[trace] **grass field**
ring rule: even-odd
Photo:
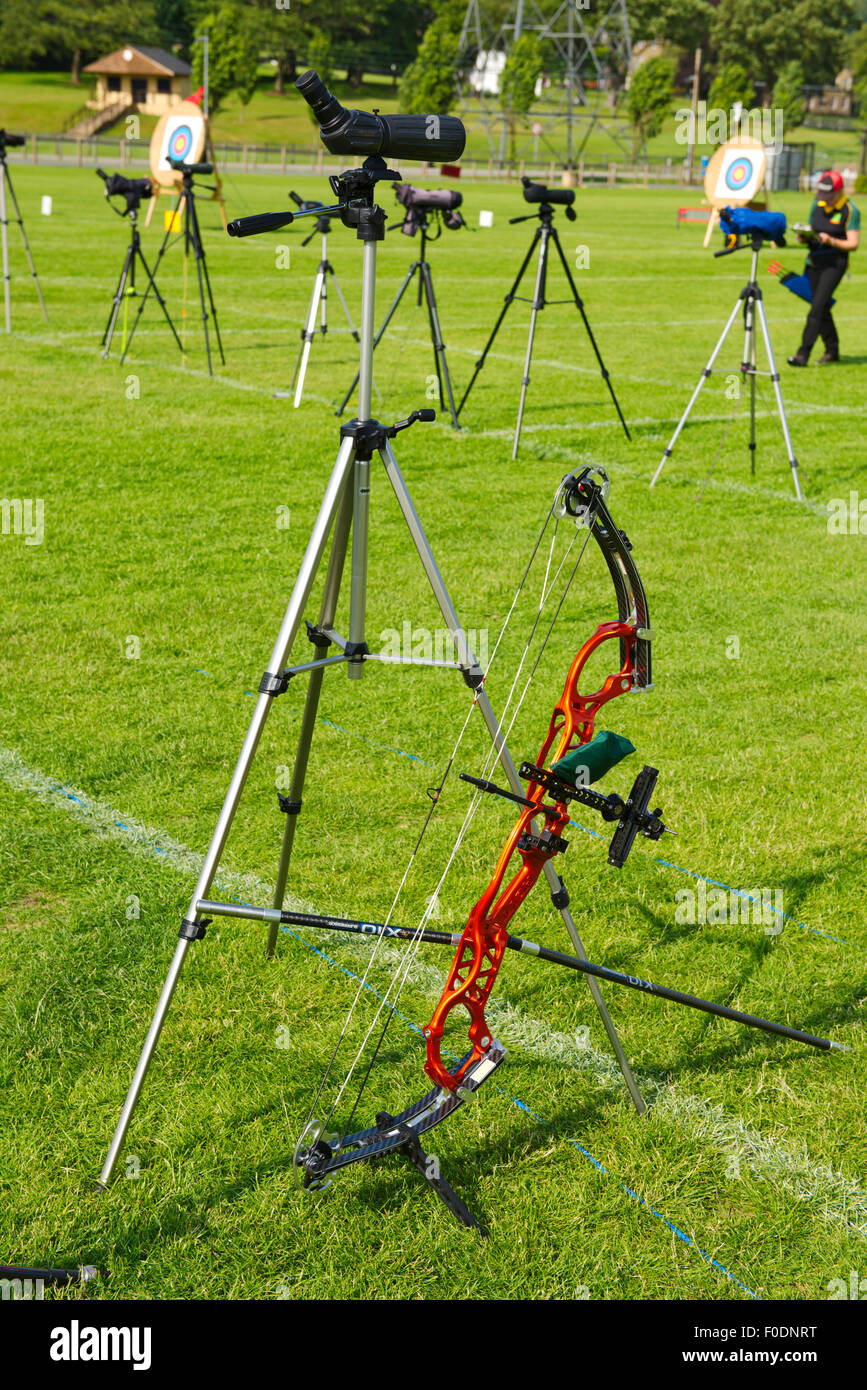
[[[623,872],[607,868],[603,841],[576,827],[561,866],[590,959],[851,1044],[852,1053],[821,1054],[611,986],[603,991],[650,1109],[635,1117],[582,980],[510,955],[496,984],[489,1015],[509,1057],[478,1099],[430,1138],[447,1176],[491,1231],[487,1243],[457,1226],[400,1160],[349,1169],[318,1199],[295,1190],[291,1153],[366,962],[366,941],[284,934],[275,961],[263,960],[264,928],[217,921],[191,952],[111,1191],[92,1193],[156,1001],[338,442],[332,406],[353,373],[353,344],[332,299],[327,344],[315,341],[302,408],[272,395],[288,385],[319,250],[297,232],[231,242],[209,203],[201,213],[227,365],[207,377],[196,305],[189,299],[185,366],[152,302],[124,366],[98,352],[127,238],[88,171],[16,168],[14,176],[51,319],[41,320],[13,224],[13,329],[0,355],[0,496],[44,501],[44,538],[2,534],[0,981],[2,1260],[101,1265],[106,1298],[827,1299],[829,1282],[865,1268],[864,1008],[867,962],[863,748],[864,535],[829,532],[828,501],[863,492],[867,302],[857,258],[837,297],[843,364],[782,375],[807,501],[796,505],[778,426],[762,399],[756,477],[750,477],[743,409],[727,435],[700,506],[695,500],[732,412],[731,377],[712,376],[656,489],[646,484],[747,275],[747,255],[714,261],[696,228],[675,227],[678,194],[621,189],[582,193],[575,225],[558,219],[567,255],[589,246],[590,266],[575,274],[634,438],[626,443],[573,307],[548,307],[540,317],[521,455],[508,458],[526,339],[527,305],[515,305],[464,413],[465,429],[418,424],[395,442],[402,468],[464,624],[495,641],[560,476],[589,462],[609,470],[612,512],[633,543],[655,629],[655,691],[611,704],[610,721],[660,773],[659,800],[678,839],[637,844]],[[361,684],[328,674],[290,884],[291,901],[376,921],[386,913],[468,708],[466,687],[450,673],[369,668]],[[452,374],[461,391],[532,234],[513,189],[467,193],[467,221],[492,208],[494,228],[446,234],[430,251]],[[303,694],[296,680],[271,716],[218,881],[219,892],[267,904],[283,828],[274,793],[291,765]],[[587,553],[509,739],[516,757],[535,757],[574,651],[615,608],[600,556]],[[439,624],[384,477],[374,470],[368,636]],[[430,946],[408,979],[359,1120],[423,1094],[421,1037],[449,961]],[[415,926],[469,803],[455,771],[479,772],[488,744],[475,714],[394,918]],[[426,403],[433,359],[422,314],[406,299],[375,357],[384,420]],[[487,798],[445,884],[437,925],[459,930],[488,880],[512,817],[507,804]],[[678,895],[706,880],[749,892],[781,890],[783,917],[684,924]],[[487,687],[495,710],[504,706],[542,579],[537,566],[492,666]],[[778,362],[798,345],[802,306],[763,272],[762,279]],[[541,885],[513,922],[516,933],[569,949]],[[280,206],[286,195],[272,177],[229,181],[230,215]],[[394,232],[380,250],[379,319],[418,246]],[[328,248],[357,320],[360,252],[343,229]],[[182,254],[174,247],[159,278],[173,316],[182,316]],[[399,950],[384,947],[369,982],[381,991]],[[723,360],[736,370],[742,343],[734,334]],[[626,792],[628,762],[603,787]],[[142,235],[151,260],[160,239],[155,227]]]

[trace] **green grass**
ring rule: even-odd
[[[285,146],[308,149],[316,147],[316,135],[307,107],[291,86],[283,96],[274,91],[272,77],[263,78],[249,103],[243,106],[236,95],[229,96],[211,120],[214,143]],[[87,79],[79,88],[71,87],[65,74],[14,73],[0,72],[0,126],[42,135],[53,134],[88,98],[90,91]],[[567,138],[565,121],[549,119],[556,106],[549,102],[534,107],[517,133],[517,157],[545,167],[553,158],[558,165],[565,157]],[[821,130],[803,126],[786,132],[786,141],[815,143],[816,169],[829,164],[858,164],[859,144],[856,131]],[[401,109],[390,80],[370,75],[359,88],[337,79],[333,91],[345,105],[367,109],[374,106],[385,114],[393,114]],[[592,128],[585,142],[583,125],[576,128],[576,158],[579,148],[589,162],[630,160],[610,134],[607,108],[601,107],[602,125]],[[686,147],[675,138],[680,126],[674,113],[689,104],[684,96],[677,99],[660,132],[648,142],[648,151],[652,159],[671,158],[676,165],[682,163]],[[488,161],[490,150],[485,124],[479,115],[467,116],[467,157]],[[158,118],[144,115],[140,119],[141,138],[148,141]],[[530,130],[540,115],[546,118],[544,137],[535,140]],[[101,134],[123,138],[126,132],[122,119]],[[713,153],[712,145],[696,146],[696,159]],[[501,128],[494,126],[494,136],[498,153]],[[628,130],[628,119],[620,112],[617,120]]]
[[[153,303],[125,364],[99,359],[99,343],[127,240],[90,173],[16,166],[13,174],[52,322],[42,323],[13,224],[13,331],[0,360],[0,495],[45,500],[44,543],[0,536],[3,822],[0,881],[3,1260],[100,1264],[107,1298],[530,1298],[655,1299],[826,1298],[829,1281],[865,1267],[864,1117],[865,873],[861,745],[864,537],[828,534],[826,502],[863,489],[865,295],[858,264],[838,295],[844,364],[782,376],[808,502],[796,505],[777,423],[762,409],[756,477],[750,477],[743,418],[728,433],[701,506],[694,501],[732,412],[724,375],[711,378],[657,488],[646,486],[748,271],[745,255],[715,262],[696,228],[675,227],[676,193],[594,189],[580,195],[575,226],[558,219],[567,255],[586,243],[592,264],[578,277],[592,324],[634,436],[625,442],[574,309],[550,306],[540,317],[520,460],[509,459],[529,309],[514,305],[455,434],[442,419],[399,436],[397,455],[464,624],[497,636],[559,477],[590,462],[610,471],[612,511],[633,542],[655,629],[655,692],[611,704],[606,720],[660,771],[659,800],[679,838],[637,846],[621,874],[606,867],[603,842],[575,828],[562,867],[590,959],[853,1044],[853,1054],[818,1054],[611,986],[605,997],[651,1108],[641,1121],[630,1108],[583,982],[512,955],[504,962],[489,1015],[509,1057],[477,1101],[430,1138],[447,1176],[491,1230],[486,1244],[454,1223],[400,1160],[349,1169],[321,1199],[295,1191],[291,1152],[366,962],[369,942],[283,935],[276,961],[263,960],[263,928],[217,921],[190,955],[111,1191],[92,1193],[232,768],[338,441],[332,403],[353,374],[353,345],[332,297],[327,347],[315,341],[302,409],[271,394],[288,385],[319,251],[297,233],[231,242],[208,203],[201,213],[227,365],[209,380],[192,301],[185,368]],[[328,674],[290,884],[293,897],[318,909],[377,919],[386,913],[467,710],[467,690],[447,673],[369,669],[361,684]],[[430,253],[455,387],[462,390],[532,234],[512,189],[467,190],[467,220],[492,207],[495,228],[445,235]],[[266,903],[283,831],[273,789],[291,763],[303,695],[299,679],[274,708],[229,845],[219,891]],[[574,651],[614,607],[599,555],[587,554],[509,740],[517,756],[535,756]],[[374,469],[368,633],[439,624],[384,477]],[[430,946],[410,976],[359,1120],[423,1093],[421,1026],[435,1004],[449,956]],[[375,356],[383,419],[424,404],[432,363],[426,324],[407,298]],[[786,929],[776,936],[753,924],[679,925],[676,894],[696,881],[672,865],[742,889],[782,888]],[[512,816],[504,802],[486,801],[445,884],[439,925],[459,927],[487,882]],[[453,773],[394,918],[417,923],[468,804]],[[487,681],[494,708],[503,707],[541,580],[537,567]],[[800,303],[761,273],[778,361],[798,344]],[[564,949],[565,937],[540,886],[515,919],[515,931]],[[379,319],[419,244],[392,233],[380,250]],[[228,180],[229,215],[281,205],[274,178]],[[354,236],[339,230],[328,248],[357,321],[360,254]],[[159,278],[173,316],[182,314],[181,253],[174,247]],[[478,772],[488,745],[474,716],[454,769]],[[291,246],[291,270],[276,269],[278,245]],[[380,961],[370,981],[383,989],[392,965]],[[734,334],[724,359],[736,369],[742,345]],[[151,260],[160,240],[155,227],[142,235]],[[626,790],[629,763],[604,784]]]

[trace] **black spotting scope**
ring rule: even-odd
[[[378,155],[435,162],[456,160],[463,152],[466,140],[465,127],[457,117],[436,114],[382,116],[377,113],[343,108],[314,70],[308,70],[296,79],[295,86],[311,107],[320,126],[321,139],[330,152],[365,158]]]
[[[213,173],[213,164],[204,162],[190,164],[184,161],[168,157],[168,163],[175,170],[185,175],[207,175]]]
[[[550,188],[533,180],[527,176],[523,176],[521,181],[523,185],[523,194],[524,200],[531,204],[545,202],[556,205],[570,206],[574,203],[575,195],[575,190],[570,188]]]
[[[141,199],[152,195],[152,184],[149,178],[130,179],[118,173],[108,175],[102,168],[97,168],[95,172],[104,181],[106,197],[121,196],[125,197],[128,212],[132,207],[137,207]]]
[[[25,145],[25,137],[22,135],[15,135],[3,129],[0,132],[0,148],[9,147],[19,147]]]

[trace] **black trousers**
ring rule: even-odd
[[[807,265],[806,272],[812,289],[812,301],[806,322],[799,351],[802,356],[807,358],[817,338],[821,336],[827,352],[836,356],[839,352],[839,341],[829,305],[831,299],[845,272],[847,261],[840,263],[832,261],[828,264],[815,266]]]

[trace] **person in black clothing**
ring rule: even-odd
[[[847,268],[849,253],[857,249],[860,235],[860,212],[847,198],[842,177],[837,171],[827,171],[820,177],[810,217],[811,233],[798,233],[799,240],[809,245],[806,272],[812,292],[812,300],[799,350],[787,359],[790,366],[806,367],[813,344],[820,335],[826,348],[820,363],[825,364],[839,362],[839,340],[830,309],[830,301]]]

